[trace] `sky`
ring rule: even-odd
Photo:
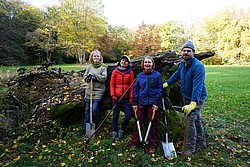
[[[102,0],[104,7],[104,15],[108,18],[108,23],[114,26],[123,25],[129,28],[136,27],[142,23],[143,20],[145,24],[160,24],[170,20],[182,21],[186,22],[192,18],[196,21],[201,21],[204,17],[209,16],[213,16],[219,11],[227,7],[231,7],[235,5],[242,8],[246,11],[250,6],[250,0],[188,0],[190,1],[182,0],[170,0],[172,1],[164,0]],[[22,0],[29,3],[35,6],[40,7],[47,6],[51,6],[57,3],[57,0]]]

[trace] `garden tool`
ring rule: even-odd
[[[164,151],[164,154],[166,158],[171,157],[177,157],[177,156],[173,142],[168,142],[168,125],[167,121],[166,112],[164,100],[164,98],[162,98],[162,104],[163,110],[164,120],[166,128],[166,143],[164,142],[162,142],[162,146]]]
[[[86,126],[86,137],[88,137],[88,138],[94,134],[95,130],[95,125],[96,127],[95,123],[92,122],[93,118],[93,105],[92,107],[93,99],[93,81],[91,78],[90,83],[90,123],[87,123]]]
[[[148,126],[145,137],[143,143],[142,148],[145,153],[146,143],[147,140],[151,127],[155,114],[155,109],[153,109],[153,112]]]
[[[186,148],[187,139],[188,135],[190,122],[191,116],[192,111],[188,114],[186,114],[186,125],[184,134],[184,138],[182,150],[181,160],[183,161],[184,159],[184,155]]]
[[[127,89],[122,95],[117,102],[112,108],[100,124],[94,132],[88,139],[85,143],[87,145],[87,149],[93,151],[95,151],[88,146],[90,145],[88,145],[90,140],[101,127],[104,123],[108,117],[113,111],[117,105],[117,103],[119,103],[124,96],[132,86],[136,80],[135,78],[134,80]]]
[[[138,130],[140,140],[140,144],[142,141],[142,135],[141,131],[138,117],[137,112],[137,110],[134,110],[135,114],[135,117]]]
[[[183,161],[184,159],[184,152],[185,154],[187,140],[189,128],[191,116],[191,113],[195,110],[193,110],[188,114],[186,114],[186,118],[185,125],[186,126],[185,129],[184,134],[184,138],[182,150],[181,160]],[[171,106],[174,108],[178,111],[183,113],[185,112],[181,109],[184,107],[178,106]]]

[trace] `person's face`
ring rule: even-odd
[[[123,68],[127,67],[129,62],[128,61],[126,58],[122,58],[120,62],[120,66]]]
[[[147,70],[151,70],[153,66],[153,63],[151,59],[147,58],[144,60],[144,69]]]
[[[94,53],[92,58],[94,63],[96,63],[100,62],[100,55],[99,55],[95,53]]]
[[[183,48],[182,52],[181,50],[182,58],[186,61],[187,61],[191,59],[191,58],[194,54],[193,50],[189,48]]]

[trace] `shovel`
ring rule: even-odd
[[[184,134],[184,138],[182,150],[181,160],[183,161],[184,159],[184,154],[186,149],[186,145],[188,136],[189,129],[191,116],[191,113],[187,114],[186,115],[186,125]]]
[[[186,144],[189,130],[191,115],[191,113],[187,114],[186,115],[185,128],[184,135],[184,139],[182,149],[181,160],[183,161],[184,159],[186,147]],[[183,109],[182,108],[184,107],[178,106],[171,106],[174,108],[178,111],[184,113]],[[195,110],[190,111],[192,112]]]
[[[168,142],[168,126],[167,122],[166,113],[164,101],[164,98],[162,98],[162,103],[164,118],[166,129],[166,142],[162,142],[162,146],[164,151],[164,154],[166,158],[173,157],[177,157],[177,156],[173,142]]]
[[[94,134],[95,130],[95,123],[92,122],[92,118],[93,114],[92,115],[93,110],[92,112],[93,108],[92,106],[93,96],[93,82],[91,78],[90,85],[90,123],[87,123],[86,126],[86,137],[88,137],[88,138]]]

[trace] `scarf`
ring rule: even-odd
[[[119,66],[116,68],[120,71],[124,71],[128,68],[123,68],[120,66]]]
[[[102,62],[98,62],[100,63],[92,63],[92,66],[95,68],[97,68],[103,65],[106,65]]]
[[[144,74],[151,74],[153,71],[153,69],[149,70],[143,70]]]

